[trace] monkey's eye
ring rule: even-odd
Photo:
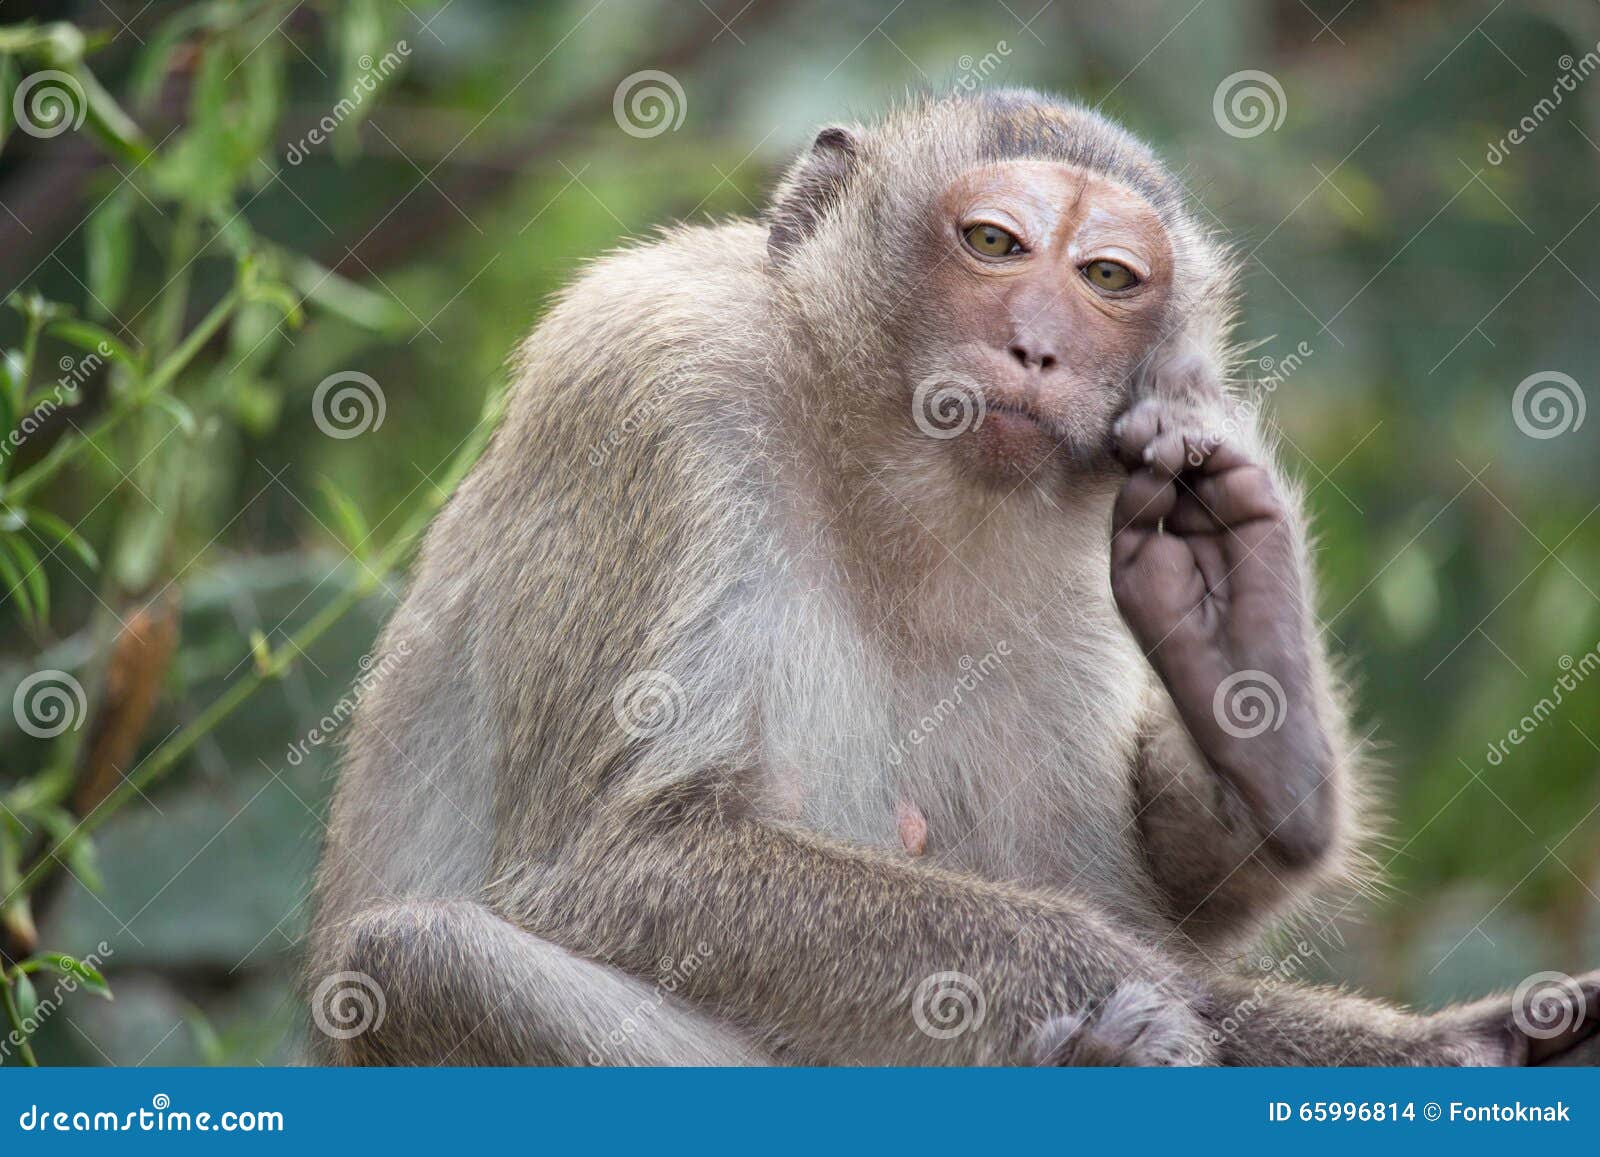
[[[1022,252],[1023,248],[1018,239],[1005,230],[993,225],[980,223],[967,229],[964,236],[967,245],[975,252],[983,256],[993,258],[1009,256]]]
[[[1117,291],[1127,289],[1139,284],[1139,279],[1134,272],[1122,264],[1109,260],[1099,260],[1089,264],[1083,268],[1083,274],[1095,287],[1111,291]]]

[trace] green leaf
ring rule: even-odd
[[[43,626],[49,617],[49,595],[47,578],[36,552],[20,535],[13,534],[0,540],[0,551],[9,551],[22,572],[22,581],[26,585],[33,612],[32,617],[36,625]]]
[[[193,438],[198,432],[199,423],[191,408],[180,399],[168,392],[161,392],[151,398],[152,403],[172,416],[186,437]]]
[[[0,150],[15,125],[13,110],[13,95],[20,78],[18,69],[13,57],[8,54],[0,54]]]
[[[29,813],[49,832],[55,845],[67,845],[66,859],[67,865],[86,888],[97,894],[103,891],[103,879],[98,866],[98,855],[93,841],[84,834],[74,832],[79,824],[78,819],[64,808],[51,804],[40,804]]]
[[[377,293],[330,270],[308,258],[301,258],[294,264],[290,279],[295,289],[311,303],[364,329],[387,336],[396,336],[411,331],[415,324],[404,308],[387,296]]]
[[[97,969],[64,953],[43,953],[34,958],[47,967],[63,975],[75,977],[85,988],[107,1000],[114,999],[103,974]]]
[[[87,67],[80,65],[72,71],[75,78],[83,88],[86,101],[85,124],[108,150],[135,164],[140,164],[151,154],[150,146],[142,130],[103,87]]]
[[[370,528],[356,503],[331,479],[323,478],[318,485],[327,499],[329,508],[336,522],[341,542],[352,555],[359,559],[367,558],[367,544],[370,540]]]
[[[15,601],[20,615],[26,622],[35,622],[34,611],[28,584],[24,576],[24,571],[20,569],[6,547],[4,538],[0,538],[0,584],[4,589],[0,591],[0,606],[11,599]]]
[[[169,541],[174,507],[168,505],[162,510],[144,502],[124,523],[122,536],[110,561],[110,569],[116,580],[126,589],[141,590],[154,579]]]
[[[238,375],[228,381],[227,402],[231,414],[244,430],[254,436],[263,436],[276,426],[282,407],[281,393],[270,385],[252,377]]]
[[[242,305],[228,328],[228,357],[218,364],[230,376],[244,376],[250,374],[281,346],[284,336],[282,328],[285,318],[279,307],[259,302],[249,302]]]
[[[136,54],[129,78],[128,89],[133,104],[142,108],[152,106],[161,93],[173,55],[179,47],[192,33],[206,24],[211,16],[210,5],[192,4],[185,6],[162,22],[154,34],[147,37],[144,47]]]
[[[387,53],[392,53],[383,5],[377,0],[346,0],[341,6],[338,43],[341,68],[337,97],[338,107],[345,110],[331,142],[335,156],[345,162],[355,156],[359,148],[359,127],[375,106],[383,88],[394,75],[394,66],[385,67],[380,63]],[[390,61],[401,59],[400,55],[390,55]]]
[[[225,1065],[227,1061],[226,1052],[218,1035],[201,1009],[193,1004],[186,1004],[185,1009],[187,1026],[197,1053],[203,1064],[216,1067]]]
[[[24,973],[17,973],[13,983],[19,1019],[23,1021],[29,1020],[38,1007],[38,1000],[37,993],[29,977]]]
[[[82,60],[87,44],[84,33],[71,23],[60,21],[21,31],[31,32],[32,36],[26,50],[30,55],[38,56],[51,67],[66,68],[76,64]]]
[[[47,581],[36,554],[18,535],[0,536],[0,579],[4,580],[10,595],[15,598],[23,617],[36,627],[42,627],[48,618],[49,604]]]
[[[92,322],[73,319],[55,322],[48,327],[48,333],[78,347],[123,363],[137,370],[143,370],[143,357],[124,343],[108,330]]]
[[[91,312],[100,317],[113,317],[124,299],[128,286],[133,262],[133,193],[130,186],[122,185],[89,216],[84,230],[88,288]]]
[[[276,124],[282,105],[282,77],[287,39],[273,34],[270,19],[259,33],[236,36],[218,35],[199,40],[200,57],[190,90],[189,119],[185,130],[151,162],[152,175],[163,192],[192,206],[231,215],[235,195],[242,186],[259,184],[271,177],[272,168],[261,159],[274,151]]]
[[[68,845],[66,854],[67,864],[79,883],[95,894],[104,893],[104,881],[99,866],[97,846],[89,837],[81,835]]]
[[[298,327],[302,321],[302,314],[299,300],[288,287],[280,283],[252,277],[247,279],[242,289],[243,298],[247,303],[272,305],[290,325]]]
[[[98,556],[91,544],[63,520],[50,512],[38,507],[27,510],[25,517],[35,530],[48,535],[61,545],[71,551],[91,569],[98,569],[100,564]]]
[[[0,357],[0,431],[7,432],[14,431],[21,416],[22,398],[25,386],[21,380],[22,358],[20,351],[6,350]]]

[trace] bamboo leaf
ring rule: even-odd
[[[312,303],[362,328],[375,333],[392,336],[409,332],[415,324],[404,309],[391,299],[337,274],[308,258],[295,261],[290,279],[295,289]]]
[[[14,534],[0,540],[0,549],[9,550],[22,572],[22,580],[26,586],[33,611],[33,617],[36,625],[43,626],[49,617],[49,594],[47,577],[36,552],[20,535]]]
[[[55,322],[49,326],[47,332],[78,347],[121,362],[137,370],[144,368],[142,356],[124,343],[108,330],[92,322],[72,319]]]
[[[6,540],[0,537],[0,583],[5,587],[0,593],[0,605],[10,599],[16,602],[19,613],[23,619],[29,622],[34,622],[34,610],[24,573],[6,547]]]
[[[79,822],[73,814],[57,805],[44,805],[34,809],[31,813],[50,834],[58,847],[65,847],[64,857],[68,865],[87,889],[98,894],[103,891],[103,879],[99,870],[97,852],[93,843],[87,836],[74,835]]]
[[[153,404],[170,414],[175,420],[186,437],[192,438],[198,433],[199,425],[198,420],[188,405],[171,393],[163,392],[155,395],[152,399]]]
[[[13,95],[19,80],[19,72],[14,58],[8,54],[0,54],[0,149],[3,149],[5,143],[15,125],[13,110]]]
[[[74,72],[75,78],[83,88],[86,101],[86,113],[85,122],[91,131],[108,150],[135,164],[141,164],[150,154],[151,150],[148,142],[138,125],[103,87],[88,68],[80,65]]]
[[[15,430],[20,419],[25,385],[21,380],[22,358],[20,351],[6,350],[0,357],[0,429],[8,433]]]
[[[29,977],[24,973],[18,972],[13,982],[19,1020],[26,1022],[31,1018],[38,1007],[37,993]]]
[[[100,561],[92,545],[62,519],[44,509],[35,507],[26,512],[27,522],[36,530],[48,535],[73,553],[91,569],[99,569]]]
[[[104,201],[89,218],[84,229],[87,270],[87,286],[90,297],[90,310],[100,317],[112,317],[123,302],[129,283],[133,261],[132,190],[125,184]]]
[[[62,975],[76,978],[86,989],[107,1000],[113,999],[109,986],[103,974],[97,969],[80,960],[63,953],[52,952],[40,954],[33,959],[42,965]]]
[[[367,544],[370,540],[370,528],[356,503],[331,479],[323,478],[318,485],[328,501],[329,508],[337,524],[341,542],[352,555],[363,560],[367,558]]]

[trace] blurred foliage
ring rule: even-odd
[[[1085,3],[850,3],[845,0],[560,3],[237,0],[150,6],[113,1],[8,7],[0,45],[0,291],[11,294],[1,326],[0,424],[21,431],[0,457],[0,698],[49,670],[84,689],[70,727],[41,739],[0,711],[0,868],[6,937],[36,954],[10,972],[12,1013],[35,1001],[39,1059],[86,1063],[283,1061],[293,1054],[291,982],[333,747],[295,748],[347,690],[401,582],[409,545],[491,427],[505,355],[582,260],[674,218],[754,213],[777,170],[820,121],[867,114],[910,88],[1023,83],[1079,96],[1153,140],[1243,256],[1249,365],[1318,518],[1322,619],[1357,678],[1360,717],[1387,765],[1389,897],[1329,949],[1328,969],[1387,995],[1433,1002],[1600,959],[1600,681],[1564,667],[1600,645],[1600,462],[1592,423],[1543,439],[1519,429],[1512,397],[1529,375],[1562,371],[1593,394],[1600,259],[1600,79],[1581,79],[1549,113],[1535,108],[1600,40],[1600,11],[1561,3]],[[623,79],[646,68],[668,71],[683,88],[682,124],[649,137],[622,131],[611,102]],[[1251,136],[1224,132],[1213,100],[1243,69],[1264,71],[1281,87],[1281,123]],[[318,385],[356,374],[375,384],[384,409],[358,437],[328,435]],[[68,125],[34,117],[42,72],[63,76]],[[63,1001],[58,981],[93,956],[117,999],[86,999],[105,982],[83,974]],[[1493,148],[1527,116],[1538,120],[1523,142]]]

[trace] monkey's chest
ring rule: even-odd
[[[812,695],[794,695],[795,682],[787,680],[782,712],[769,716],[764,807],[783,819],[850,842],[881,847],[897,855],[994,879],[1070,888],[1091,895],[1123,896],[1144,891],[1131,780],[1141,696],[1137,679],[1113,677],[1123,656],[1097,656],[1074,667],[1004,647],[965,656],[947,668],[897,680],[864,669],[835,688],[814,687]]]

